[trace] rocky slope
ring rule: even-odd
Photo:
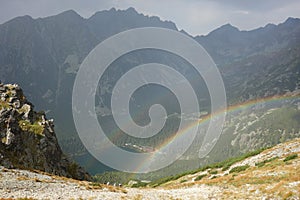
[[[21,89],[18,85],[7,84],[5,85],[0,82],[0,164],[8,168],[38,169],[38,170],[82,180],[89,178],[89,175],[75,163],[71,162],[67,157],[65,157],[58,143],[54,130],[53,120],[47,120],[44,112],[35,112],[32,104],[28,102]]]
[[[151,200],[164,199],[267,199],[300,199],[300,157],[300,138],[281,144],[266,150],[254,156],[249,157],[233,164],[227,169],[222,171],[222,168],[210,168],[186,175],[155,188],[152,187],[142,188],[116,187],[84,181],[78,181],[35,171],[15,170],[0,167],[0,198],[24,198],[24,197],[36,199],[136,199],[147,199]],[[247,165],[247,169],[242,167]],[[202,179],[198,178],[202,176]]]

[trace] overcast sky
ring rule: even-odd
[[[54,15],[66,10],[73,9],[82,16],[86,18],[90,16],[97,11],[109,9],[113,7],[120,9],[126,9],[133,6],[137,11],[147,15],[155,15],[164,20],[170,20],[176,23],[177,27],[184,30],[193,35],[203,35],[224,24],[229,23],[237,27],[242,30],[249,30],[266,25],[268,23],[273,23],[277,24],[282,22],[289,17],[296,17],[300,18],[300,0],[0,0],[0,24],[17,16],[29,15],[34,18]]]

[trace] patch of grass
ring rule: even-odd
[[[265,164],[271,162],[279,157],[276,157],[278,156],[271,158],[263,161],[261,162],[255,163],[255,166],[260,167],[264,166]]]
[[[132,188],[137,188],[144,187],[148,185],[148,183],[143,182],[139,181],[139,182],[132,185]]]
[[[267,185],[274,183],[279,182],[284,179],[285,179],[285,176],[280,175],[278,176],[262,176],[258,177],[254,176],[250,173],[245,172],[247,173],[244,175],[239,175],[234,177],[233,179],[229,180],[228,180],[227,184],[231,184],[235,186],[235,187],[239,187],[245,185],[245,184],[260,185],[264,186]],[[235,175],[234,173],[233,175]]]
[[[84,181],[84,182],[85,183],[81,186],[83,186],[87,189],[90,190],[95,190],[102,189],[106,188],[108,191],[118,193],[123,193],[125,194],[129,192],[125,189],[121,187],[112,186],[110,185],[96,184],[92,184]],[[79,181],[80,184],[84,183],[83,182],[81,181]]]
[[[77,171],[79,167],[77,163],[73,162],[67,166],[67,171],[72,177],[73,178],[77,176]]]
[[[20,112],[18,113],[25,113],[29,111],[27,106],[24,105],[16,111]]]
[[[281,194],[283,198],[284,199],[288,199],[292,197],[293,196],[293,192],[291,191],[286,191],[288,192],[281,193]]]
[[[229,165],[225,165],[222,169],[222,171],[225,171],[229,169],[232,164],[227,164]]]
[[[21,181],[24,180],[29,180],[31,179],[25,176],[20,176],[16,178],[18,179],[17,180]]]
[[[180,183],[183,183],[188,181],[185,179],[181,180]]]
[[[132,198],[135,200],[142,200],[143,198],[144,197],[140,194],[138,194]]]
[[[163,184],[171,181],[176,180],[186,175],[192,174],[197,172],[197,171],[195,172],[195,170],[186,172],[176,175],[167,177],[160,179],[157,180],[150,183],[149,185],[153,187],[157,187]]]
[[[286,187],[288,183],[287,181],[283,180],[280,181],[276,181],[278,182],[272,187],[268,187],[270,188],[267,190],[264,188],[263,187],[262,191],[268,194],[272,194],[277,196],[282,198],[279,199],[296,199],[290,197],[294,196],[293,189],[288,187]]]
[[[216,170],[212,170],[208,172],[211,174],[217,174],[219,172]]]
[[[299,156],[297,154],[293,154],[288,156],[283,160],[284,162],[295,159]]]
[[[203,171],[210,168],[212,169],[217,168],[222,168],[222,171],[225,171],[229,169],[232,165],[249,157],[251,157],[257,155],[263,151],[267,149],[268,148],[266,148],[264,148],[249,152],[238,157],[230,158],[221,162],[205,166],[205,167],[199,169],[199,171]],[[269,148],[271,147],[267,147]]]
[[[2,108],[6,109],[10,108],[10,105],[5,101],[0,100],[0,111]]]
[[[242,171],[245,171],[248,167],[249,169],[249,165],[244,165],[242,166],[238,166],[233,168],[228,172],[231,173],[238,173]]]
[[[200,180],[206,176],[207,176],[207,174],[203,174],[198,176],[195,178],[195,181],[199,181]]]
[[[255,166],[259,167],[263,167],[265,164],[265,162],[263,160],[262,162],[256,163],[255,162]]]
[[[39,122],[35,122],[32,124],[28,121],[24,120],[20,120],[19,123],[19,127],[24,131],[30,132],[35,134],[43,136],[44,127],[41,125],[37,123]]]
[[[222,171],[225,171],[229,169],[232,165],[249,157],[251,157],[257,155],[263,151],[272,147],[268,147],[260,149],[250,152],[249,152],[238,157],[231,158],[224,161],[208,165],[202,167],[198,169],[182,173],[177,175],[171,176],[156,180],[150,183],[149,185],[153,187],[156,187],[168,182],[179,179],[181,177],[186,176],[184,175],[194,174],[202,171],[202,172],[208,169],[215,169],[222,168]],[[216,170],[213,170],[213,173],[215,173]]]
[[[91,182],[93,183],[90,183],[86,185],[86,189],[91,190],[103,189],[103,185],[99,183]]]

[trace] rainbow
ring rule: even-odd
[[[298,94],[284,95],[278,96],[280,95],[266,97],[264,98],[251,100],[238,104],[228,106],[226,109],[220,110],[214,113],[209,114],[190,124],[185,128],[178,132],[172,137],[171,137],[164,141],[161,145],[156,148],[157,150],[165,148],[168,144],[175,140],[176,138],[184,136],[186,133],[196,126],[203,124],[208,122],[215,117],[217,117],[222,114],[227,113],[227,114],[245,110],[250,108],[256,105],[264,103],[269,103],[274,102],[274,103],[283,101],[287,100],[291,101],[292,100],[300,100],[300,93],[296,93]],[[153,159],[154,156],[155,158],[155,152],[153,155],[149,157],[148,161]],[[145,163],[141,163],[138,167],[143,167]]]
[[[157,147],[156,146],[156,151],[144,161],[137,165],[136,171],[138,171],[148,163],[155,158],[157,151],[162,149],[166,147],[166,146],[177,138],[180,137],[184,137],[184,135],[190,131],[190,130],[196,126],[203,125],[201,124],[207,123],[212,119],[219,116],[227,113],[228,114],[233,114],[236,112],[242,111],[263,103],[267,104],[272,102],[277,103],[288,100],[289,101],[296,100],[300,100],[300,93],[291,93],[293,94],[285,95],[281,95],[271,96],[259,99],[256,99],[229,106],[225,109],[212,113],[202,117],[198,120],[195,121],[191,123],[183,129],[177,132],[174,136],[169,138],[164,141]],[[115,140],[119,138],[122,133],[119,129],[118,131],[113,131],[112,133],[113,135],[112,140]],[[133,178],[136,176],[134,175],[131,177]]]
[[[229,106],[226,109],[220,110],[214,113],[209,114],[192,123],[188,126],[182,130],[178,132],[175,136],[170,138],[162,144],[160,145],[158,149],[162,148],[166,145],[171,142],[177,137],[184,134],[189,131],[189,130],[195,126],[202,124],[222,114],[227,113],[231,113],[239,111],[245,110],[258,104],[264,103],[277,102],[283,101],[286,100],[295,100],[299,99],[300,101],[300,93],[298,94],[289,95],[285,95],[279,96],[279,95],[267,97],[265,98],[250,100],[242,103]]]

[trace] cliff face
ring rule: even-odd
[[[12,168],[35,169],[58,175],[69,177],[82,180],[91,178],[81,167],[80,167],[75,163],[70,161],[63,153],[58,143],[54,130],[53,120],[47,120],[44,112],[38,112],[34,111],[33,106],[26,98],[23,94],[22,90],[18,85],[4,84],[0,83],[0,164],[8,168]]]

